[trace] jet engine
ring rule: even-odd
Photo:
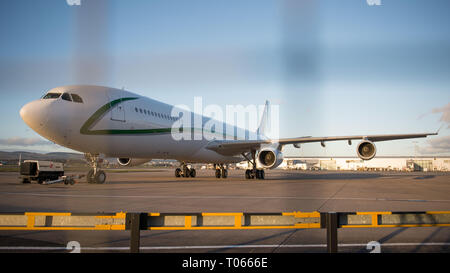
[[[277,149],[267,148],[261,150],[258,154],[258,160],[263,167],[266,168],[272,169],[278,167],[283,161],[283,156],[282,152]]]
[[[376,147],[374,143],[370,141],[366,140],[364,140],[359,143],[357,147],[357,153],[358,157],[364,160],[369,160],[373,158],[375,156],[376,152]]]
[[[135,158],[117,158],[117,162],[122,166],[128,166],[126,167],[137,166],[143,164],[149,161],[151,161],[151,159]]]

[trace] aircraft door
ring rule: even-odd
[[[125,108],[122,101],[121,102],[122,96],[122,95],[114,90],[114,91],[107,92],[110,100],[111,110],[111,120],[125,122]]]

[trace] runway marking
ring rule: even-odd
[[[164,196],[138,195],[85,195],[63,194],[30,193],[20,192],[0,192],[0,195],[22,195],[29,196],[52,197],[82,198],[124,198],[147,199],[284,199],[307,200],[338,200],[371,201],[390,201],[413,202],[450,202],[450,200],[431,200],[417,199],[375,198],[344,197],[310,197],[288,196],[219,196],[186,196],[168,195]]]
[[[141,246],[139,250],[177,250],[200,249],[222,249],[245,248],[325,248],[328,246],[325,244],[307,244],[303,245],[221,245],[199,246]],[[1,246],[0,250],[36,250],[46,251],[67,250],[72,250],[65,247],[42,247],[20,246]],[[383,247],[423,246],[450,246],[450,243],[440,242],[434,243],[387,243],[379,244]],[[93,251],[105,251],[109,250],[124,251],[129,251],[129,247],[81,247],[80,250]],[[368,244],[339,244],[338,247],[366,247]]]

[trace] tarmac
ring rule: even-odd
[[[69,212],[76,213],[125,212],[193,213],[206,212],[303,212],[412,211],[450,211],[450,173],[413,172],[409,173],[387,172],[352,172],[275,170],[266,171],[266,180],[245,180],[243,170],[230,170],[228,179],[215,179],[213,170],[197,170],[197,178],[176,178],[172,169],[152,169],[147,172],[107,172],[107,183],[99,185],[79,181],[74,185],[55,184],[51,185],[21,184],[16,173],[0,173],[0,212]],[[288,230],[275,229],[271,230],[212,230],[190,231],[141,231],[141,252],[243,253],[302,252],[326,252],[326,235],[324,229],[300,229]],[[0,252],[67,252],[66,247],[70,241],[79,242],[82,252],[128,252],[130,236],[128,231],[0,231]],[[366,245],[371,241],[379,242],[381,252],[450,252],[450,227],[416,227],[412,228],[364,228],[339,230],[339,252],[370,252],[372,248]]]

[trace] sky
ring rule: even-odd
[[[259,0],[172,0],[168,1],[144,0],[80,0],[80,5],[69,5],[67,0],[0,0],[0,151],[29,150],[47,152],[70,150],[48,142],[26,126],[19,116],[19,109],[28,102],[37,99],[53,87],[72,84],[93,84],[121,88],[174,105],[183,104],[194,107],[194,97],[201,97],[204,105],[214,104],[224,107],[228,105],[263,105],[266,99],[280,107],[280,137],[357,135],[435,132],[442,126],[438,136],[425,139],[403,140],[377,143],[377,155],[450,155],[450,16],[450,2],[445,0],[381,0],[381,5],[368,5],[367,0],[281,0],[277,1]],[[355,156],[356,145],[349,146],[346,142],[329,142],[325,149],[316,143],[302,145],[300,149],[285,147],[284,154],[294,156]]]

